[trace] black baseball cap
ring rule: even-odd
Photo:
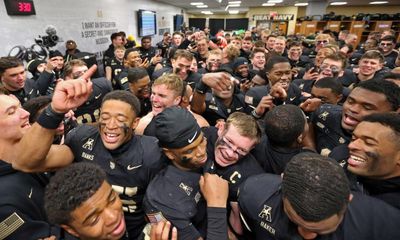
[[[161,147],[170,148],[174,149],[181,148],[187,146],[196,140],[201,134],[201,129],[192,114],[186,109],[180,107],[174,106],[165,109],[155,117],[156,136],[159,140]]]

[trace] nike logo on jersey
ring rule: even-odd
[[[98,99],[101,97],[102,93],[101,93],[93,98]]]
[[[141,167],[142,165],[133,166],[129,165],[127,166],[127,170],[130,170],[128,171],[136,169]]]
[[[297,97],[288,98],[291,100],[289,101],[292,101]]]
[[[28,196],[30,199],[32,197],[33,189],[32,187],[30,193]]]
[[[197,134],[197,130],[194,135],[191,139],[188,139],[188,143],[192,143],[194,140]]]

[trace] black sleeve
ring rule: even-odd
[[[13,206],[8,205],[0,207],[0,239],[14,240],[27,239],[43,239],[47,237],[54,236],[58,239],[69,239],[67,240],[78,239],[66,233],[62,228],[51,224],[47,222],[33,219],[27,214],[22,213],[21,211]]]
[[[226,208],[207,207],[207,240],[223,240],[228,239],[227,226],[227,213]]]
[[[178,49],[187,49],[191,42],[191,41],[186,38],[185,39],[178,47]]]
[[[37,90],[38,90],[40,95],[45,95],[47,94],[47,90],[52,81],[53,81],[54,77],[54,73],[50,73],[46,71],[43,71],[40,75],[38,79],[37,78],[36,83]]]

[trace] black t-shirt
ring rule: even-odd
[[[251,231],[252,239],[260,240],[271,239],[302,239],[297,230],[297,226],[289,220],[283,208],[283,203],[281,187],[281,176],[269,174],[263,174],[251,177],[241,185],[238,198],[242,219],[245,223],[246,228]],[[379,239],[400,239],[400,230],[398,226],[400,219],[400,211],[381,201],[358,193],[353,193],[353,199],[348,206],[342,221],[335,232],[325,235],[316,237],[316,239],[329,239],[336,240],[359,239],[366,239],[370,240]]]
[[[316,144],[317,152],[327,155],[331,152],[333,148],[341,144],[348,144],[351,138],[351,134],[344,130],[341,125],[342,113],[342,106],[329,104],[322,104],[311,116],[311,121],[314,125],[315,139]]]
[[[196,240],[201,237],[205,238],[207,233],[207,208],[206,203],[200,192],[199,182],[201,173],[180,170],[171,164],[158,174],[149,185],[144,200],[144,206],[147,217],[151,223],[158,222],[165,219],[171,222],[171,224],[177,228],[179,239],[187,239]]]
[[[130,237],[138,236],[146,223],[142,206],[143,198],[148,185],[155,175],[166,165],[156,138],[145,136],[133,136],[132,139],[125,143],[117,149],[113,150],[106,149],[102,141],[97,127],[85,125],[82,125],[72,130],[67,136],[66,143],[71,149],[77,162],[84,161],[88,161],[100,165],[107,175],[108,181],[119,195],[123,203],[123,209]]]
[[[395,68],[396,67],[395,62],[398,55],[399,54],[395,51],[392,51],[389,55],[385,56],[385,66],[391,69]]]

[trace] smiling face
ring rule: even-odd
[[[319,66],[321,71],[319,76],[318,79],[319,79],[327,77],[341,77],[343,74],[344,73],[342,63],[341,61],[336,61],[332,59],[326,58],[326,60],[325,58],[320,66]]]
[[[21,107],[21,105],[17,98],[5,95],[0,95],[0,129],[2,129],[2,133],[0,139],[3,139],[8,142],[16,142],[20,140],[30,127],[29,120],[29,113]]]
[[[113,191],[111,187],[107,182],[103,182],[100,188],[88,199],[84,202],[71,213],[72,220],[68,226],[63,226],[71,234],[85,240],[85,239],[116,240],[121,238],[125,234],[126,228],[123,211],[122,210],[122,203],[116,192]]]
[[[137,118],[135,113],[131,106],[127,103],[119,100],[108,100],[103,103],[101,108],[100,121],[100,126],[99,124],[101,138],[104,145],[108,150],[115,150],[133,137],[133,129],[135,129],[139,121],[139,118]]]
[[[377,59],[374,59],[364,58],[359,61],[359,74],[361,74],[365,76],[372,76],[383,67],[383,63],[379,63],[381,62]]]
[[[290,47],[290,48],[288,52],[288,58],[292,60],[298,61],[301,55],[302,55],[302,51],[301,46],[294,46]]]
[[[400,149],[397,136],[391,128],[376,122],[362,122],[358,124],[353,133],[352,140],[348,147],[349,148],[350,156],[348,160],[348,170],[356,175],[373,178],[381,179],[385,179],[399,176],[400,162]]]
[[[278,83],[282,85],[280,86],[286,90],[284,91],[288,91],[289,87],[289,85],[292,79],[292,75],[290,63],[286,62],[282,62],[280,63],[276,63],[273,67],[268,73],[267,71],[267,76],[270,82],[270,85],[273,86]]]
[[[253,65],[257,68],[259,69],[263,69],[265,65],[266,61],[265,53],[261,52],[256,52],[251,60]]]
[[[350,94],[343,105],[341,125],[346,131],[352,132],[362,119],[367,115],[378,112],[388,112],[392,110],[391,106],[384,94],[371,91],[360,87],[356,87]]]
[[[150,99],[152,104],[152,112],[154,116],[163,111],[166,107],[177,106],[180,102],[181,98],[182,97],[177,95],[177,93],[173,90],[169,89],[165,84],[161,84],[157,85],[153,85],[152,87],[152,91]]]
[[[249,153],[256,143],[256,141],[247,137],[242,136],[234,125],[230,125],[225,131],[219,132],[219,136],[216,142],[215,149],[215,160],[218,165],[222,167],[226,167],[234,164],[238,162],[241,158],[245,156]]]

